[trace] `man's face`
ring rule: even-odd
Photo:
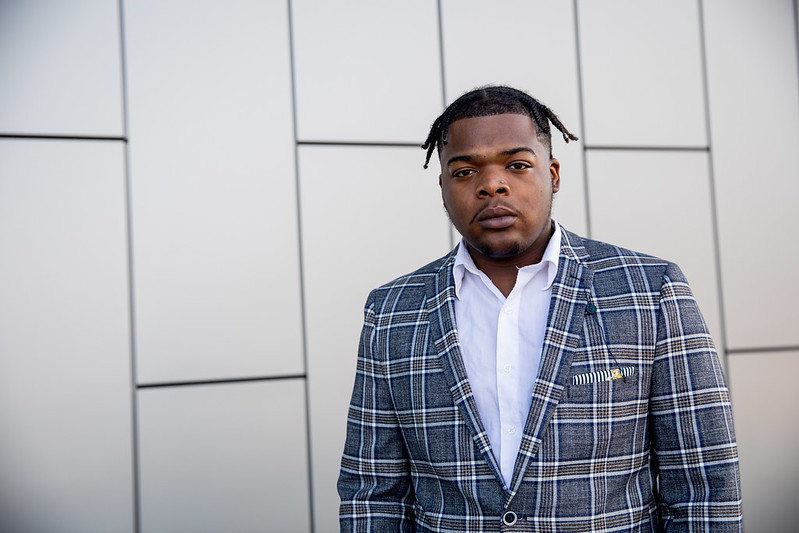
[[[499,264],[515,264],[519,266],[539,262],[551,235],[551,216],[552,195],[559,190],[559,161],[549,157],[549,150],[537,139],[534,123],[529,116],[518,114],[502,114],[490,116],[462,119],[450,124],[448,140],[439,154],[442,172],[439,179],[444,205],[455,227],[463,237],[476,263],[485,260]]]

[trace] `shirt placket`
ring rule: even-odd
[[[498,402],[501,428],[500,435],[500,466],[507,485],[509,484],[518,450],[522,429],[518,414],[519,399],[518,394],[519,339],[519,323],[520,291],[514,290],[505,301],[500,310],[498,318],[497,337],[496,366]]]

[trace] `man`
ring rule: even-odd
[[[560,186],[560,165],[551,153],[550,122],[562,132],[565,140],[575,139],[549,109],[525,93],[506,87],[485,87],[461,96],[435,121],[425,145],[428,159],[437,148],[441,165],[440,184],[444,205],[463,241],[449,255],[373,291],[368,297],[339,483],[341,531],[547,531],[740,531],[741,524],[740,482],[729,398],[714,346],[684,276],[675,264],[572,234],[550,219],[552,197]]]

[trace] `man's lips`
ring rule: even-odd
[[[493,207],[487,207],[480,211],[475,218],[480,226],[486,229],[503,229],[512,225],[518,217],[513,210],[503,206],[495,206]]]

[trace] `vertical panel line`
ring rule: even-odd
[[[727,367],[728,359],[728,348],[729,344],[727,336],[726,318],[724,300],[724,288],[721,265],[721,258],[718,215],[715,178],[711,121],[708,72],[707,73],[707,56],[705,22],[703,0],[697,0],[699,25],[700,49],[705,117],[706,141],[709,148],[708,155],[708,170],[710,193],[710,201],[711,219],[714,247],[713,251],[716,280],[720,318],[720,326],[721,331],[717,332],[723,341],[724,348],[720,356],[724,358],[725,367]],[[731,385],[729,380],[727,380],[728,389]]]
[[[799,0],[794,0],[793,5],[793,12],[794,28],[796,49],[797,69],[797,76],[799,79]]]
[[[586,218],[586,237],[592,238],[591,214],[589,193],[590,189],[588,181],[589,175],[587,161],[587,142],[585,122],[584,101],[584,95],[582,75],[581,43],[580,36],[580,29],[578,9],[578,0],[573,0],[574,26],[577,75],[578,100],[580,120],[580,136],[582,143],[583,178],[584,198],[584,206]]]
[[[446,70],[445,65],[444,39],[443,30],[443,15],[442,0],[437,0],[438,26],[440,70],[441,77],[442,99],[442,110],[447,108]],[[447,231],[450,250],[455,246],[455,239],[452,226],[448,222]]]
[[[442,0],[437,0],[438,24],[439,52],[442,94],[442,109],[446,109],[447,103],[446,76],[444,50],[443,21],[442,4]]]
[[[296,200],[297,220],[299,279],[303,362],[305,376],[304,380],[307,472],[309,520],[311,533],[315,532],[314,480],[313,473],[312,440],[308,355],[306,306],[303,243],[300,176],[299,171],[299,151],[296,78],[293,23],[292,0],[287,0],[287,4],[289,47],[289,60],[292,102],[292,112],[294,151],[295,189]]]
[[[138,400],[136,362],[137,351],[136,334],[134,255],[133,245],[131,184],[130,167],[130,150],[128,125],[129,121],[129,110],[127,80],[126,40],[124,17],[124,0],[119,0],[118,4],[119,14],[121,83],[122,97],[122,114],[124,138],[129,141],[124,143],[125,189],[125,209],[128,269],[129,327],[130,353],[130,378],[132,452],[133,508],[133,528],[136,533],[140,533],[141,529],[140,459],[139,448]]]

